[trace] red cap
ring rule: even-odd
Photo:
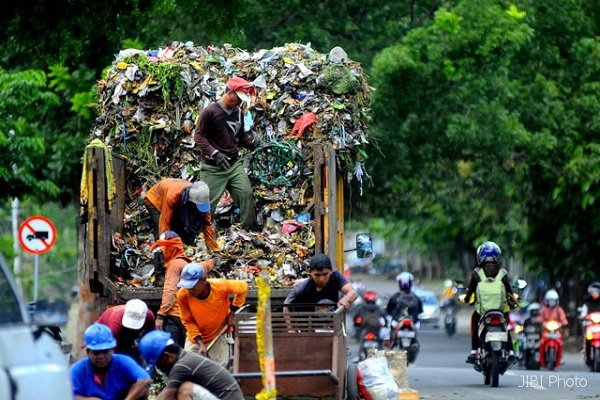
[[[235,91],[237,95],[241,100],[249,103],[251,99],[251,96],[255,96],[256,92],[254,87],[251,83],[241,78],[237,77],[233,77],[227,82],[226,86],[231,89]]]

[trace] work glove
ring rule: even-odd
[[[229,162],[224,154],[220,152],[216,152],[212,157],[213,159],[216,163],[221,169],[226,170],[230,168],[230,166]]]

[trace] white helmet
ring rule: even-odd
[[[546,292],[544,299],[545,299],[545,301],[546,305],[550,307],[555,307],[558,305],[559,301],[559,296],[555,289],[551,289]]]

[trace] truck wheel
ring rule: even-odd
[[[358,380],[357,375],[358,371],[357,364],[349,364],[347,368],[346,385],[346,400],[358,400],[359,398]]]

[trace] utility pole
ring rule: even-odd
[[[21,276],[22,269],[21,262],[21,247],[19,244],[18,232],[19,226],[19,208],[20,204],[19,199],[15,197],[12,202],[12,222],[13,244],[13,248],[15,256],[13,266],[13,270],[17,287],[23,297],[26,298],[23,290],[23,286]]]

